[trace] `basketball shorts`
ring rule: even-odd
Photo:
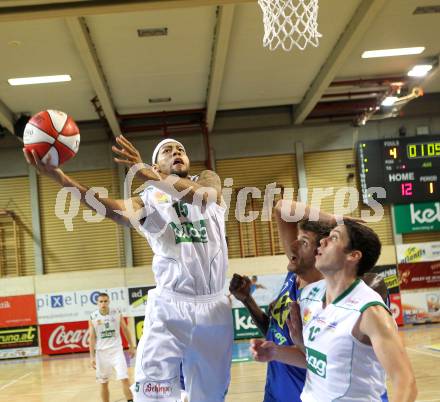
[[[99,383],[107,383],[112,375],[114,369],[116,373],[116,380],[128,379],[128,372],[126,360],[123,351],[122,347],[113,347],[108,349],[100,350],[96,350],[96,378]]]
[[[173,402],[180,401],[180,365],[182,365],[186,391],[191,402],[223,402],[230,382],[230,369],[232,354],[233,330],[231,309],[228,299],[223,293],[192,297],[157,288],[149,292],[146,310],[143,334],[138,346],[135,373],[135,383],[132,387],[135,402],[148,402],[152,401]]]

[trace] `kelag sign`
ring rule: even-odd
[[[440,231],[440,202],[431,202],[429,203],[419,203],[400,205],[394,205],[394,217],[396,224],[396,233],[407,233],[433,231]]]
[[[254,323],[250,314],[246,308],[234,308],[232,311],[233,315],[234,335],[234,339],[247,339],[255,337],[261,337],[263,336],[261,332]],[[268,309],[268,306],[260,306],[263,311],[267,313]]]

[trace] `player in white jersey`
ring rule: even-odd
[[[122,319],[120,311],[116,309],[109,308],[110,299],[106,293],[101,293],[98,297],[97,302],[99,309],[92,313],[89,320],[90,350],[91,365],[96,371],[96,379],[101,385],[101,394],[102,402],[109,402],[109,392],[108,383],[113,371],[116,370],[116,379],[121,381],[124,395],[128,402],[132,402],[133,398],[129,387],[128,372],[126,360],[123,351],[120,330],[122,330],[130,346],[129,353],[130,357],[134,357],[135,353],[135,347],[130,334],[124,320]]]
[[[226,278],[228,252],[225,237],[225,226],[224,215],[226,210],[221,201],[221,180],[215,172],[208,170],[202,171],[196,180],[188,177],[190,163],[184,147],[178,141],[167,139],[158,144],[153,154],[153,168],[145,167],[137,172],[138,177],[149,184],[143,193],[127,201],[103,198],[96,194],[87,193],[89,189],[71,178],[58,168],[42,163],[35,152],[24,151],[28,163],[36,167],[40,173],[49,176],[63,187],[75,187],[81,195],[81,201],[96,211],[96,202],[103,204],[105,216],[118,223],[137,228],[146,236],[154,252],[153,267],[158,288],[149,293],[143,336],[138,347],[136,363],[136,382],[132,389],[135,402],[155,401],[172,402],[180,400],[179,368],[182,361],[186,388],[191,402],[224,402],[230,379],[233,335],[231,307],[223,291]],[[118,155],[115,162],[130,167],[143,163],[139,153],[125,137],[120,136],[115,140],[119,146],[111,148]],[[138,228],[139,221],[143,226]]]
[[[417,392],[414,375],[407,355],[397,331],[397,327],[389,311],[378,294],[372,290],[359,278],[373,267],[379,257],[381,246],[379,238],[371,229],[357,222],[346,220],[343,225],[336,226],[327,238],[323,239],[316,258],[316,268],[323,274],[324,280],[307,286],[301,295],[304,346],[281,347],[264,341],[251,341],[251,349],[256,360],[263,361],[275,360],[301,367],[307,368],[306,382],[301,398],[304,402],[351,401],[367,402],[381,401],[381,396],[385,388],[385,371],[391,381],[393,391],[392,402],[414,402]]]

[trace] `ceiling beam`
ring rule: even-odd
[[[14,116],[12,111],[0,100],[0,125],[4,127],[12,134],[14,134]]]
[[[74,1],[59,3],[39,4],[23,6],[0,7],[0,22],[12,22],[37,19],[62,18],[86,16],[90,15],[131,12],[138,12],[150,10],[169,9],[205,6],[214,6],[230,4],[238,4],[256,2],[256,0],[110,0],[106,1],[98,0],[92,0],[88,1]]]
[[[219,102],[223,79],[225,66],[229,47],[229,43],[233,21],[235,5],[226,5],[218,7],[217,23],[215,31],[210,73],[207,94],[207,108],[206,117],[208,130],[210,133],[213,129]]]
[[[79,55],[83,62],[90,79],[93,88],[98,98],[102,108],[102,110],[114,136],[120,135],[121,131],[109,90],[103,71],[90,36],[88,28],[83,18],[67,18],[66,21],[72,37],[78,51]]]
[[[317,104],[326,90],[334,79],[336,75],[355,47],[364,36],[367,30],[377,15],[386,3],[386,0],[362,0],[349,23],[340,37],[335,47],[315,78],[300,104],[294,110],[294,124],[302,124]]]

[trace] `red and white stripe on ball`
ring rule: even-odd
[[[57,166],[65,162],[74,156],[78,151],[80,140],[79,130],[72,118],[62,111],[47,110],[37,114],[31,118],[25,128],[23,138],[24,144],[27,149],[36,151],[42,162],[46,163],[50,154],[50,160],[52,165]]]

